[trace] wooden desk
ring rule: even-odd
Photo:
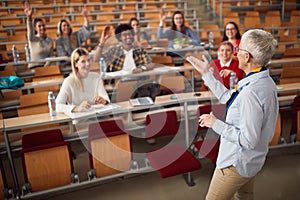
[[[290,83],[288,84],[281,84],[277,85],[277,91],[279,94],[283,93],[298,92],[300,91],[300,83]]]
[[[276,65],[281,64],[286,64],[299,63],[300,61],[300,57],[289,57],[289,58],[273,59],[270,64],[272,65],[275,64],[273,65],[278,64]]]

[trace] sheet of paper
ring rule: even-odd
[[[104,104],[100,104],[96,105],[92,105],[92,107],[86,111],[82,112],[78,112],[74,113],[70,112],[66,112],[64,113],[70,117],[70,118],[74,119],[83,118],[81,117],[86,117],[90,116],[103,114],[111,112],[116,109],[118,109],[121,107],[118,105],[114,104],[102,105]]]

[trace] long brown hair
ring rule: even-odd
[[[71,42],[74,47],[76,47],[77,46],[75,38],[73,34],[73,31],[70,21],[64,18],[62,19],[58,22],[57,29],[57,35],[59,36],[63,36],[62,29],[61,27],[63,22],[67,23],[69,25],[70,29],[69,35],[68,33]]]

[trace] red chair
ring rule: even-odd
[[[181,174],[184,174],[184,177],[188,185],[191,186],[195,185],[190,172],[201,169],[201,164],[198,160],[188,149],[185,144],[185,139],[183,144],[172,144],[172,142],[167,145],[163,147],[146,153],[146,157],[149,161],[149,165],[158,172],[162,178],[165,178]],[[176,111],[168,111],[166,112],[155,113],[153,114],[148,114],[146,117],[145,138],[150,139],[162,137],[167,136],[180,136],[179,127],[177,119]]]
[[[219,149],[220,141],[219,137],[209,138],[205,137],[203,134],[201,140],[197,140],[194,144],[196,151],[200,158],[201,156],[205,157],[209,159],[210,159],[211,163],[215,164],[217,159]],[[207,105],[199,106],[196,119],[196,123],[197,131],[200,131],[205,132],[209,129],[206,127],[200,127],[199,124],[198,120],[200,115],[204,114],[208,114],[211,112],[219,119],[220,119],[224,118],[226,110],[226,106],[223,104],[214,104],[212,106],[211,104]]]
[[[48,130],[25,135],[22,136],[22,145],[21,156],[23,168],[25,183],[23,187],[23,192],[32,192],[44,190],[57,187],[62,186],[78,181],[78,176],[74,172],[74,171],[71,153],[70,143],[64,141],[63,136],[60,129],[55,129],[53,130]]]
[[[122,120],[108,120],[106,121],[102,121],[90,124],[88,132],[88,140],[89,156],[90,170],[88,174],[90,180],[97,177],[101,177],[120,173],[124,172],[129,171],[134,163],[132,160],[131,149],[131,144],[129,135],[125,132]]]

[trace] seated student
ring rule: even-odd
[[[29,46],[31,53],[31,59],[33,60],[37,60],[42,58],[51,57],[53,53],[53,48],[54,44],[52,39],[46,34],[46,27],[44,21],[40,18],[35,18],[33,24],[32,21],[32,6],[31,8],[29,2],[26,1],[24,4],[24,12],[27,17],[27,35]],[[31,69],[38,67],[50,65],[50,63],[44,63],[40,62],[42,63],[32,63],[27,66]]]
[[[91,68],[89,53],[86,49],[82,48],[76,48],[71,55],[72,72],[64,81],[57,97],[56,102],[56,110],[59,112],[81,112],[86,110],[90,108],[92,104],[106,104],[110,102],[108,95],[98,74],[94,72],[90,72],[90,66]]]
[[[150,58],[142,47],[135,46],[133,43],[133,31],[131,26],[127,24],[120,24],[115,30],[116,37],[120,43],[107,49],[103,51],[104,44],[111,35],[109,26],[105,27],[104,31],[103,31],[99,40],[99,44],[96,48],[94,58],[94,62],[99,62],[101,56],[103,57],[107,64],[107,72],[124,71],[135,73],[139,73],[146,70],[150,70],[153,68],[153,64]]]
[[[149,42],[149,37],[145,31],[141,31],[140,24],[139,20],[136,18],[134,17],[129,20],[129,24],[133,29],[134,37],[133,35],[134,41],[134,45],[140,46],[145,48],[149,48],[150,47]]]
[[[59,56],[71,56],[71,54],[75,48],[80,47],[83,42],[84,42],[90,37],[91,33],[91,29],[89,25],[88,15],[88,11],[86,7],[84,7],[86,6],[82,7],[82,14],[84,18],[84,23],[83,25],[78,31],[74,32],[71,26],[71,23],[66,19],[62,19],[58,22],[57,31],[58,38],[56,40],[56,55]],[[61,64],[62,66],[71,64],[68,62],[62,62]]]
[[[233,46],[233,54],[235,57],[237,56],[238,48],[239,45],[241,40],[241,36],[238,25],[234,22],[229,22],[225,25],[224,30],[224,32],[222,41],[230,41]]]
[[[163,30],[164,24],[165,24],[166,16],[165,12],[162,9],[159,15],[160,21],[160,22],[157,34],[157,38],[167,38],[169,41],[169,46],[172,47],[174,43],[174,39],[181,38],[188,38],[192,40],[192,44],[196,45],[200,45],[200,40],[198,36],[196,35],[192,29],[186,26],[185,27],[185,23],[184,14],[180,11],[176,11],[173,13],[172,20],[172,25],[171,27],[166,29],[167,30]]]
[[[232,72],[236,74],[237,79],[240,80],[244,77],[244,72],[239,68],[239,64],[238,60],[234,59],[233,58],[233,46],[229,41],[225,41],[220,44],[218,51],[220,58],[220,59],[215,60],[210,63],[210,68],[213,72],[214,75],[216,79],[221,81],[224,85],[225,87],[229,89],[230,85],[230,75]],[[207,90],[207,86],[203,84],[203,89]]]

